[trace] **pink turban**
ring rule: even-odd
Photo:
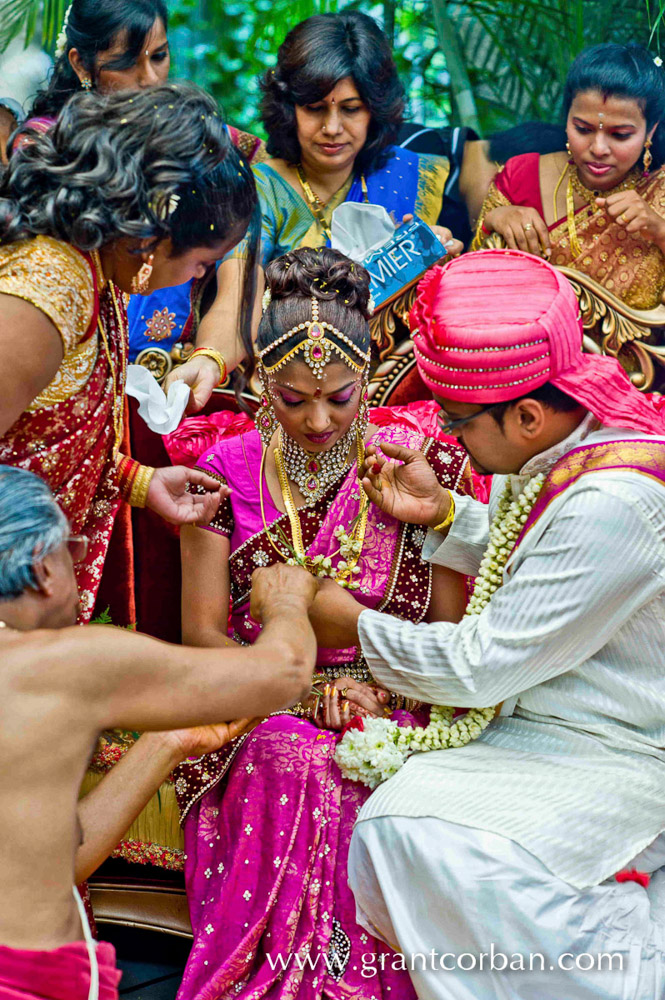
[[[665,433],[665,417],[656,404],[632,385],[616,359],[582,353],[582,328],[578,301],[567,278],[544,260],[520,251],[497,249],[468,254],[430,270],[421,281],[410,319],[418,368],[424,381],[435,395],[451,400],[481,405],[514,400],[549,382],[590,410],[603,424],[659,434]]]

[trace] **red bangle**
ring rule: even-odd
[[[131,494],[132,488],[138,472],[141,467],[141,463],[127,456],[122,455],[117,465],[118,483],[121,494],[125,500],[128,500]]]
[[[487,229],[483,221],[481,224],[481,228],[484,234],[487,235],[491,235],[492,231]]]

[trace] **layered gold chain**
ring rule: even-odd
[[[326,220],[324,215],[325,205],[319,197],[313,190],[307,179],[301,164],[297,164],[296,169],[299,181],[304,191],[311,209],[317,221],[323,230],[328,240],[332,240],[332,233],[329,225]],[[361,175],[361,184],[363,195],[363,201],[368,204],[369,200],[368,189],[364,175]]]
[[[276,469],[284,504],[290,523],[292,548],[297,562],[314,575],[323,575],[317,571],[312,558],[307,555],[304,545],[300,517],[294,499],[286,469],[280,442],[274,452]],[[369,509],[369,500],[360,483],[364,465],[365,451],[364,442],[360,433],[356,436],[357,460],[357,468],[360,496],[360,508],[352,529],[351,537],[357,548],[353,555],[346,560],[346,566],[335,573],[335,580],[346,580],[350,578],[361,554],[366,532]],[[263,497],[263,482],[267,448],[263,449],[259,483],[260,502],[263,525],[272,547],[283,560],[285,554],[275,543],[266,522]]]

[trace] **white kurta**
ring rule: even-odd
[[[458,623],[413,624],[369,610],[360,615],[359,628],[363,652],[376,679],[389,689],[431,703],[486,707],[513,698],[514,715],[494,721],[478,741],[463,748],[414,755],[397,775],[376,790],[360,812],[360,821],[382,816],[433,817],[501,835],[526,848],[554,875],[578,889],[597,885],[622,868],[665,829],[665,486],[643,475],[624,470],[595,472],[580,478],[552,502],[507,563],[503,585],[483,613]],[[454,526],[443,542],[432,534],[426,544],[431,561],[468,573],[476,573],[488,536],[488,509],[470,498],[458,497]],[[514,482],[550,468],[561,454],[584,443],[646,437],[620,429],[590,430],[588,420],[562,445],[533,459]],[[492,517],[506,480],[496,476],[489,508]]]
[[[349,859],[350,881],[357,903],[357,921],[401,953],[402,966],[408,970],[420,1000],[665,1000],[665,868],[657,872],[647,890],[634,882],[618,883],[614,879],[580,891],[552,875],[534,856],[514,842],[496,834],[431,818],[408,818],[397,816],[366,820],[354,829]],[[370,952],[362,958],[371,998],[371,971],[380,958]],[[664,862],[665,844],[661,846],[651,863]]]

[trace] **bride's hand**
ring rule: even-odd
[[[318,718],[323,728],[339,731],[356,715],[376,717],[383,715],[389,699],[388,692],[357,681],[350,677],[341,677],[326,685],[320,703]]]

